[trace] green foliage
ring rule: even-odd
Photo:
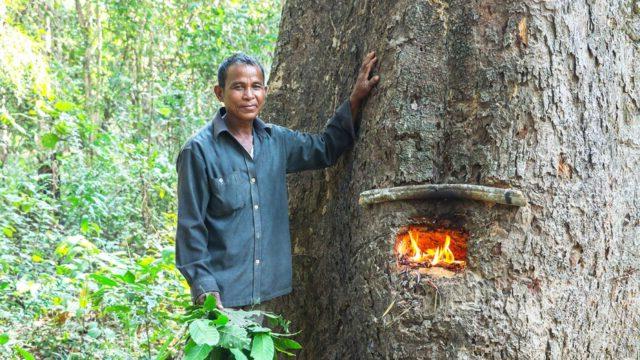
[[[186,313],[180,320],[189,330],[180,338],[180,342],[186,342],[185,351],[185,359],[204,359],[211,355],[215,358],[228,358],[232,356],[236,359],[272,360],[277,352],[290,356],[294,355],[289,351],[301,349],[301,345],[288,337],[295,335],[289,332],[289,322],[278,315],[256,310],[250,311],[227,309],[223,311],[217,309],[215,298],[208,294],[203,306],[189,306]],[[271,327],[264,327],[259,320],[266,317]],[[283,333],[274,332],[272,328],[282,328]]]
[[[14,349],[21,358],[25,360],[35,360],[35,358],[31,353],[24,349],[18,346],[17,345]]]
[[[252,345],[250,354],[253,359],[260,360],[271,360],[273,357],[275,352],[274,343],[270,333],[257,333],[254,337]]]
[[[175,157],[186,138],[210,119],[219,105],[212,91],[219,61],[236,50],[255,54],[268,69],[274,49],[280,12],[279,1],[151,1],[80,0],[76,3],[59,0],[0,0],[0,225],[0,358],[115,359],[170,357],[183,350],[179,338],[191,332],[179,315],[190,303],[188,287],[176,269],[173,250],[176,219]],[[252,331],[220,316],[199,327],[208,340],[187,348],[196,355],[204,347],[235,349],[241,345],[250,355]],[[213,345],[212,330],[218,331],[218,343]],[[274,346],[277,350],[282,338],[274,338]]]
[[[189,328],[189,334],[196,344],[200,345],[204,344],[208,345],[213,346],[217,345],[220,339],[220,335],[213,322],[208,320],[202,319],[196,319],[190,323]]]

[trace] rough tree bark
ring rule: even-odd
[[[332,169],[290,176],[289,182],[295,291],[277,303],[302,331],[303,358],[353,359],[468,358],[595,358],[637,358],[640,345],[640,70],[640,4],[636,1],[538,1],[443,1],[336,1],[288,0],[284,8],[266,115],[269,121],[308,131],[319,131],[333,110],[347,97],[361,59],[367,50],[377,50],[382,80],[363,112],[359,143]],[[417,217],[453,223],[470,231],[467,271],[452,279],[432,279],[398,271],[392,249],[396,231]],[[358,194],[368,189],[426,183],[460,183],[516,188],[528,196],[528,204],[521,208],[464,200],[432,200],[389,202],[364,207],[358,204]]]

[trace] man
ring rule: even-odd
[[[289,293],[291,289],[291,256],[286,183],[286,173],[332,166],[355,139],[354,123],[361,104],[379,80],[379,76],[369,77],[376,60],[375,53],[371,52],[365,57],[349,99],[340,106],[321,134],[314,135],[297,132],[277,125],[265,124],[258,116],[265,102],[267,91],[262,66],[251,57],[241,54],[234,55],[223,62],[218,69],[218,84],[214,89],[216,96],[224,105],[211,122],[186,142],[177,159],[178,183],[178,224],[176,238],[176,265],[189,283],[193,302],[202,302],[207,293],[215,294],[219,309],[255,304]]]

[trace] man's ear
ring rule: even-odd
[[[223,97],[224,89],[218,85],[215,85],[214,88],[214,92],[217,98],[220,102],[223,102]]]
[[[264,87],[265,93],[266,96],[268,93],[269,87],[267,86]]]

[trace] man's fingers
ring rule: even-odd
[[[363,62],[361,68],[360,67],[359,77],[364,77],[366,81],[367,80],[373,66],[377,60],[375,56],[367,61]]]
[[[380,79],[381,78],[377,75],[370,80],[368,84],[369,90],[376,86]]]
[[[368,64],[370,61],[370,59],[366,59],[362,62],[360,70],[361,72],[365,70],[368,65]]]
[[[375,65],[377,61],[376,55],[373,50],[365,55],[358,74],[351,96],[357,99],[364,99],[371,91],[375,85],[379,82],[380,78],[378,75],[376,75],[370,78],[372,70]]]
[[[370,59],[366,66],[365,71],[367,76],[367,78],[370,73],[373,66],[376,62],[378,60],[374,57],[371,59]]]
[[[373,51],[371,51],[364,57],[362,62],[361,69],[365,69],[370,61],[375,58],[375,52]]]
[[[371,64],[371,62],[376,60],[376,56],[374,55],[371,56],[366,59],[365,59],[364,63],[368,65],[370,62]]]
[[[224,310],[224,308],[221,301],[220,294],[217,292],[214,293],[214,294],[216,298],[216,305],[219,310]]]
[[[366,68],[361,72],[359,77],[361,77],[364,81],[365,87],[366,85],[369,89],[373,86],[368,83],[373,79],[369,79],[372,69],[375,64],[377,60],[375,57],[370,60],[366,66]]]

